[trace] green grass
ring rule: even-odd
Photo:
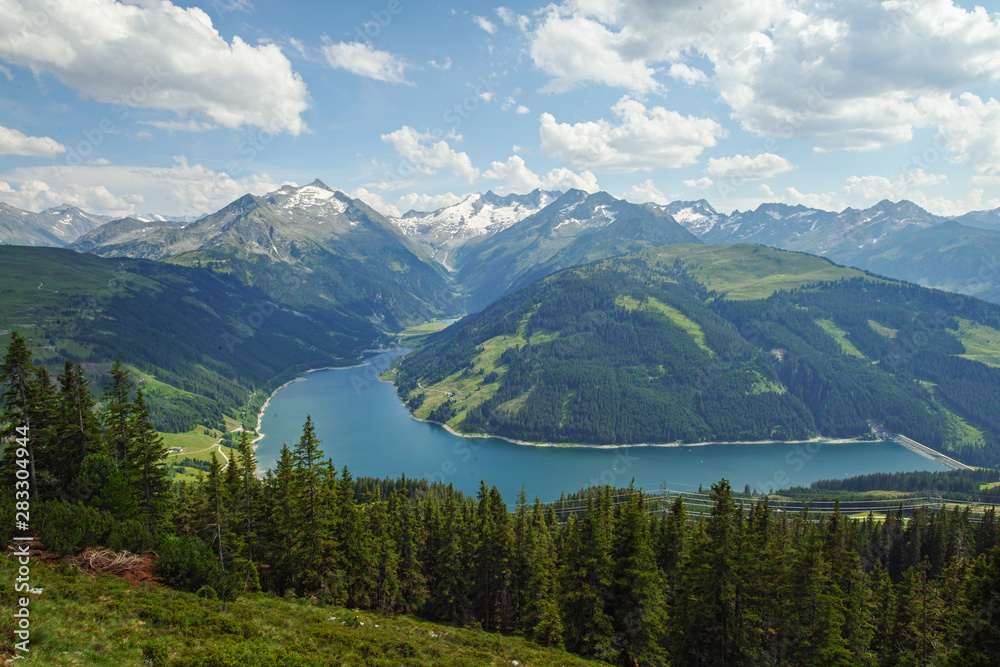
[[[818,319],[814,322],[832,337],[836,340],[845,354],[861,358],[865,358],[863,353],[859,350],[848,340],[846,332],[839,328],[832,320],[826,319]]]
[[[522,318],[517,335],[501,335],[485,341],[481,345],[482,350],[475,356],[471,369],[458,371],[439,382],[419,389],[415,393],[424,393],[424,403],[414,412],[414,416],[421,419],[427,419],[431,412],[447,400],[452,400],[456,406],[456,415],[446,423],[451,427],[457,429],[464,420],[468,410],[483,403],[494,395],[499,388],[499,382],[484,383],[485,376],[495,371],[502,375],[505,369],[497,366],[497,362],[505,350],[528,343],[525,330],[531,317],[537,309],[537,306]],[[537,343],[554,338],[552,333],[538,332],[532,335],[532,343]]]
[[[959,331],[955,334],[965,347],[965,353],[959,356],[995,367],[1000,367],[1000,331],[965,319],[959,319]]]
[[[898,330],[884,326],[873,320],[869,319],[868,322],[872,329],[881,335],[888,338],[894,338],[898,335]]]
[[[873,281],[886,282],[882,279],[868,276],[862,271],[840,267],[825,259],[810,255],[749,244],[712,245],[677,244],[640,253],[649,262],[663,266],[670,265],[679,260],[695,278],[709,289],[730,300],[746,300],[767,298],[777,291],[798,288],[812,283],[861,277]]]
[[[35,561],[31,577],[32,586],[44,590],[31,598],[31,656],[25,664],[42,666],[137,667],[144,664],[143,650],[158,645],[162,658],[154,666],[238,665],[242,667],[336,665],[473,667],[518,664],[535,667],[603,665],[520,638],[436,624],[408,616],[386,616],[321,605],[312,600],[287,600],[259,594],[247,594],[232,602],[222,602],[147,584],[133,585],[118,577],[103,575],[92,578],[65,565],[47,566]],[[0,659],[11,655],[13,586],[4,586],[0,594],[5,610],[0,637]],[[0,557],[0,578],[13,582],[17,563]]]
[[[641,310],[645,312],[657,313],[663,315],[670,321],[685,330],[694,340],[697,345],[711,355],[712,351],[707,344],[705,335],[701,326],[676,309],[652,297],[648,297],[644,302],[640,303],[637,299],[626,295],[619,295],[615,301],[616,305],[622,306],[627,310]]]

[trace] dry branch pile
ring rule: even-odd
[[[138,555],[125,551],[119,553],[105,548],[90,548],[67,561],[82,572],[92,575],[102,573],[120,576],[132,583],[147,582],[156,582],[157,579],[153,573],[155,565],[152,555]]]

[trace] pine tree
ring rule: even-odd
[[[400,603],[401,610],[408,613],[421,609],[427,598],[427,590],[426,579],[421,569],[420,556],[423,544],[421,527],[418,521],[418,515],[405,495],[406,487],[406,479],[404,475],[394,489],[388,501],[388,517],[395,541],[398,546],[399,553],[397,579],[399,583]]]
[[[214,451],[211,454],[209,471],[201,487],[203,495],[203,503],[205,519],[203,527],[208,542],[217,552],[219,563],[223,571],[227,569],[226,551],[229,545],[225,541],[228,530],[228,500],[220,463]]]
[[[562,610],[566,649],[583,655],[611,661],[617,657],[612,645],[613,625],[608,609],[612,574],[610,552],[610,517],[606,497],[602,496],[596,503],[592,497],[588,498],[586,510],[579,521],[572,514],[566,526],[560,577],[562,594]]]
[[[59,408],[60,418],[57,442],[57,451],[53,453],[53,464],[62,485],[65,489],[79,473],[83,461],[88,455],[101,451],[102,443],[100,428],[94,409],[94,402],[89,389],[89,380],[85,377],[80,363],[75,365],[66,360],[62,374],[57,377],[59,385]]]
[[[137,393],[131,412],[131,423],[129,429],[131,441],[127,451],[130,459],[126,461],[125,469],[131,471],[132,490],[139,503],[139,518],[153,532],[166,521],[170,484],[164,461],[167,450],[160,435],[152,425],[144,394],[141,389]]]
[[[526,635],[544,645],[561,647],[563,643],[563,623],[558,603],[557,574],[555,559],[555,551],[539,500],[536,498],[532,513],[526,522],[523,547],[526,558],[525,580],[521,593],[523,600],[521,626]]]
[[[104,388],[102,399],[104,411],[105,440],[113,457],[117,462],[126,482],[131,485],[131,471],[128,464],[131,459],[130,447],[133,440],[132,426],[133,422],[133,405],[131,396],[133,387],[128,370],[122,368],[120,360],[116,360],[109,372],[112,381]]]
[[[615,645],[624,664],[666,665],[666,657],[661,645],[663,628],[666,618],[662,595],[662,581],[654,556],[649,520],[642,491],[636,493],[630,485],[628,500],[617,507],[611,555],[613,563],[611,599],[615,630]]]

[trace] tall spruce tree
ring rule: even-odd
[[[126,463],[126,469],[131,471],[130,479],[134,496],[138,499],[139,511],[139,518],[152,532],[160,528],[166,520],[170,485],[164,460],[167,452],[161,436],[153,427],[143,391],[139,389],[132,407],[130,431],[131,443],[128,448],[129,459]]]

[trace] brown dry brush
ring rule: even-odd
[[[122,577],[133,584],[144,582],[157,583],[159,578],[154,575],[155,565],[153,554],[139,555],[133,554],[127,551],[117,552],[104,548],[88,548],[76,556],[68,559],[69,563],[81,572],[91,575],[102,574],[111,574]]]

